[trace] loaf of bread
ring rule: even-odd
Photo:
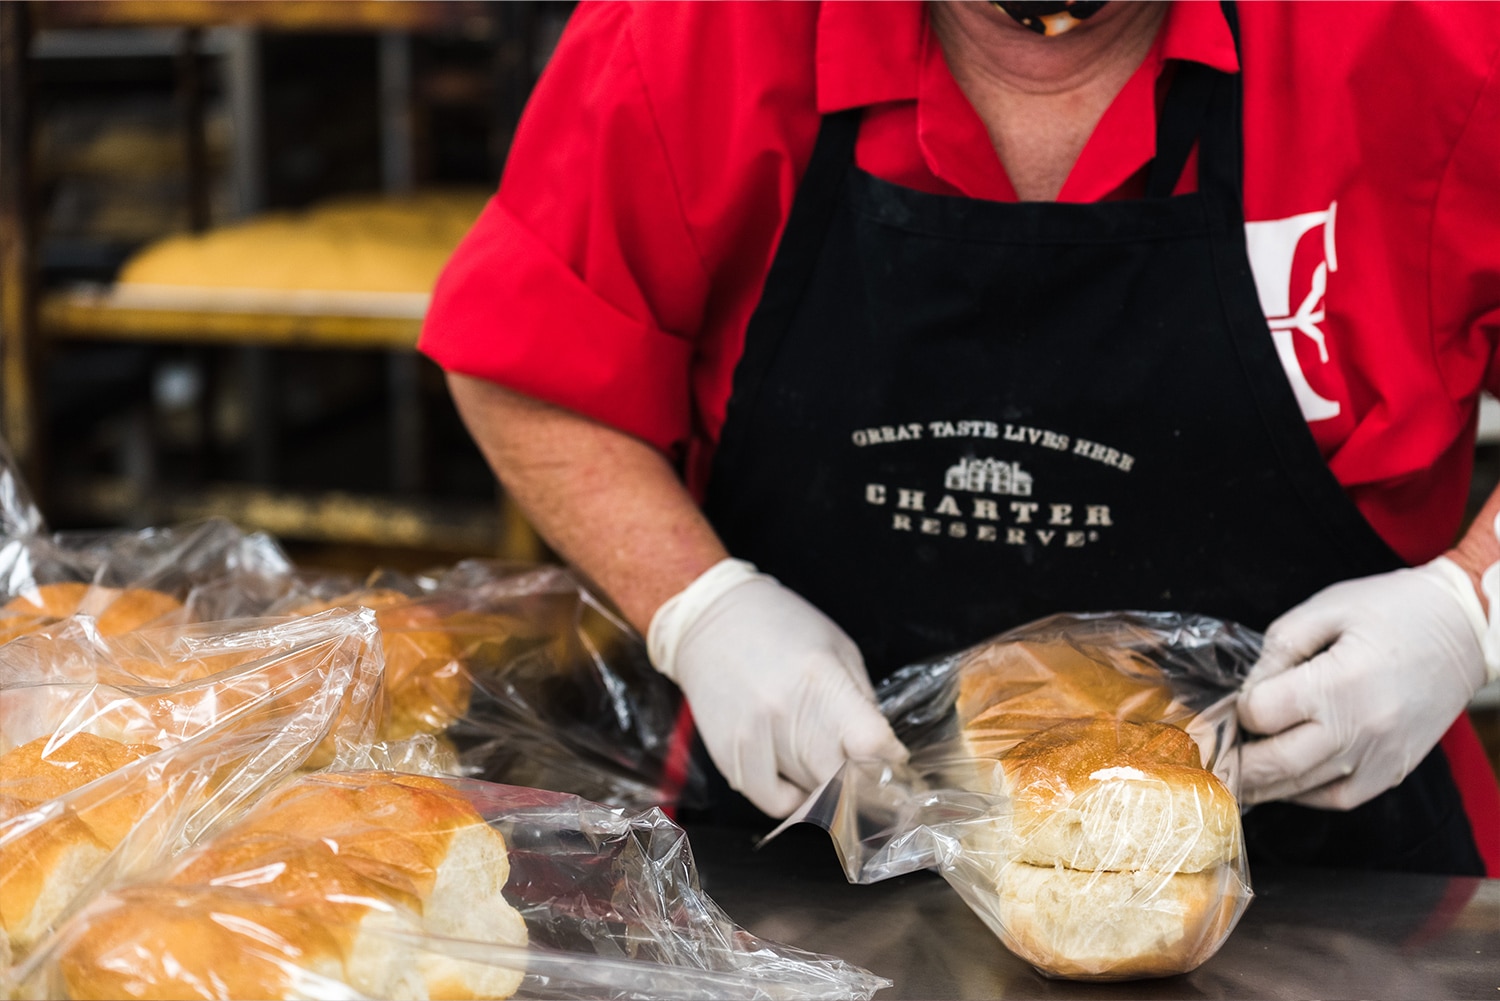
[[[310,775],[265,798],[234,828],[188,855],[161,882],[120,893],[88,912],[86,926],[65,944],[58,965],[71,998],[112,998],[149,991],[151,997],[184,996],[203,983],[223,982],[223,996],[266,998],[306,996],[309,975],[347,984],[366,996],[414,998],[505,998],[513,994],[523,976],[520,970],[414,947],[414,936],[427,935],[521,948],[528,942],[524,920],[501,894],[510,872],[506,844],[460,793],[437,780],[385,771]]]
[[[242,288],[285,291],[314,290],[348,292],[429,293],[445,263],[491,193],[482,189],[424,190],[405,197],[351,197],[319,205],[301,212],[276,212],[202,233],[168,236],[142,249],[125,263],[117,280],[121,285],[178,286],[205,288]]]
[[[971,779],[1002,796],[1005,806],[992,825],[976,827],[965,844],[994,883],[995,912],[1003,941],[1012,951],[1051,975],[1087,979],[1116,979],[1176,974],[1198,966],[1222,944],[1249,895],[1242,882],[1242,846],[1238,804],[1219,778],[1203,765],[1201,749],[1184,729],[1194,714],[1176,700],[1161,670],[1138,652],[1059,641],[997,643],[971,652],[961,667],[956,705],[962,752],[978,762]]]
[[[81,732],[59,742],[43,737],[0,755],[0,954],[24,955],[98,870],[150,807],[153,791],[143,783],[127,789],[107,790],[84,801],[70,801],[71,794],[158,749],[148,745],[129,745]]]

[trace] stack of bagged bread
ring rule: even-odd
[[[9,670],[0,689],[0,967],[20,959],[36,944],[79,893],[87,887],[133,829],[167,791],[149,788],[144,773],[134,782],[94,785],[97,781],[160,750],[154,741],[183,709],[183,695],[159,697],[98,684],[98,661],[73,655],[82,648],[66,638],[49,642],[39,637],[24,659],[33,670]],[[0,609],[0,643],[35,634],[77,614],[90,615],[100,636],[116,637],[152,623],[172,621],[183,606],[169,595],[145,588],[116,589],[68,581],[29,588]]]
[[[56,969],[70,998],[199,997],[209,984],[215,997],[246,998],[332,996],[345,984],[364,996],[394,998],[507,998],[523,979],[518,954],[513,967],[415,946],[418,936],[436,937],[523,949],[529,940],[524,920],[501,894],[510,872],[506,843],[460,792],[435,778],[371,771],[307,776],[263,799],[237,825],[184,855],[160,879],[104,895],[72,923],[59,947]]]
[[[977,829],[966,842],[991,885],[990,917],[1008,948],[1047,974],[1080,979],[1118,979],[1167,975],[1191,970],[1217,951],[1248,901],[1238,804],[1225,783],[1204,765],[1202,752],[1189,732],[1195,714],[1176,699],[1161,671],[1146,657],[1127,649],[1058,640],[999,642],[970,651],[959,668],[956,710],[963,753],[975,763],[967,782],[1004,797],[1000,815]]]
[[[216,685],[195,684],[258,659],[266,660],[284,651],[285,643],[247,644],[202,655],[160,656],[147,645],[138,652],[123,646],[113,663],[101,664],[96,657],[76,655],[86,639],[54,628],[79,615],[90,617],[97,636],[112,640],[148,628],[186,624],[189,610],[170,594],[144,587],[112,588],[78,581],[30,586],[0,608],[0,643],[40,633],[29,650],[12,652],[12,659],[53,660],[55,685],[0,690],[0,753],[66,725],[84,725],[91,732],[127,743],[186,736],[274,701],[276,672],[269,668]],[[409,742],[399,753],[403,767],[431,773],[457,773],[458,754],[443,732],[468,710],[472,682],[458,659],[454,637],[431,606],[392,589],[370,587],[325,601],[298,602],[283,612],[300,620],[336,608],[374,608],[387,666],[375,705],[350,698],[343,714],[350,717],[374,716],[376,732],[363,734],[364,741]],[[309,769],[328,767],[338,755],[338,737],[352,727],[335,725],[304,764]],[[278,673],[294,687],[305,665],[293,663]],[[85,660],[88,678],[70,678],[68,671]],[[166,691],[181,684],[194,686],[191,696]],[[130,690],[146,685],[156,695]],[[69,679],[93,684],[64,686]]]
[[[98,641],[72,633],[23,637],[5,647],[0,660],[0,967],[24,957],[78,898],[98,881],[150,864],[296,768],[343,718],[346,703],[367,704],[376,682],[373,616],[367,612],[342,612],[273,626],[201,626],[145,632]]]
[[[288,622],[229,622],[145,630],[94,640],[74,632],[42,633],[22,638],[0,651],[0,754],[41,736],[57,741],[79,731],[129,744],[175,745],[209,733],[263,735],[280,729],[320,694],[340,699],[342,715],[352,717],[343,729],[367,738],[379,663],[372,650],[373,626],[358,613],[346,611]],[[314,721],[320,737],[334,730],[325,718]]]

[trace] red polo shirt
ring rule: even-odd
[[[437,287],[419,347],[446,369],[489,379],[628,431],[682,461],[690,487],[701,497],[744,337],[823,113],[864,106],[856,162],[882,179],[930,192],[1005,201],[1016,197],[983,127],[949,72],[920,2],[584,4],[578,9],[527,107],[498,193],[450,262]],[[1471,472],[1479,389],[1500,389],[1495,350],[1500,323],[1500,7],[1484,3],[1241,3],[1247,244],[1269,330],[1313,435],[1336,476],[1371,524],[1407,561],[1423,562],[1445,551],[1459,530]],[[1142,168],[1151,159],[1164,70],[1176,59],[1239,70],[1233,41],[1218,4],[1177,0],[1144,62],[1105,113],[1060,192],[1060,200],[1081,202],[1139,195]],[[1462,726],[1444,738],[1475,813],[1474,789],[1490,788],[1483,812],[1499,810],[1473,730]],[[1500,875],[1500,846],[1485,846],[1492,871]]]
[[[1005,201],[1016,197],[981,122],[950,75],[920,3],[583,4],[576,12],[526,111],[498,193],[446,269],[437,287],[420,346],[446,369],[490,379],[621,428],[685,461],[689,485],[701,494],[745,333],[823,112],[867,107],[856,155],[860,167],[893,182],[931,192]],[[1488,4],[1242,3],[1247,235],[1261,300],[1310,428],[1335,474],[1376,529],[1409,561],[1426,561],[1453,543],[1467,496],[1478,391],[1500,385],[1493,357],[1500,326],[1500,8]],[[1133,196],[1151,156],[1162,70],[1173,60],[1196,60],[1228,71],[1238,67],[1233,42],[1217,3],[1174,2],[1152,51],[1106,112],[1064,185],[1062,201]]]

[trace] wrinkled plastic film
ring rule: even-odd
[[[1047,975],[1100,981],[1167,975],[1196,968],[1221,947],[1251,897],[1238,809],[1238,756],[1234,693],[1261,649],[1260,635],[1220,620],[1162,612],[1051,616],[953,656],[905,668],[878,688],[882,709],[912,753],[904,765],[852,761],[788,821],[809,820],[829,830],[851,882],[874,882],[923,868],[936,868],[1009,949]]]
[[[0,438],[0,535],[7,539],[35,536],[45,531],[45,521],[20,471],[19,465],[6,442]]]
[[[561,794],[455,779],[442,780],[383,772],[313,774],[269,794],[235,824],[132,884],[107,892],[74,916],[24,972],[25,992],[41,997],[118,997],[127,980],[133,990],[171,997],[212,982],[229,996],[333,998],[353,997],[690,998],[867,998],[888,982],[843,962],[760,940],[733,924],[700,889],[685,834],[656,809],[632,815]]]

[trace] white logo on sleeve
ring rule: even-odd
[[[1304,213],[1283,219],[1245,223],[1248,254],[1259,297],[1280,359],[1306,421],[1327,420],[1340,414],[1340,402],[1322,397],[1311,387],[1295,351],[1294,333],[1300,333],[1315,341],[1321,363],[1329,362],[1328,344],[1321,325],[1325,318],[1324,302],[1329,274],[1338,271],[1334,234],[1337,202],[1333,202],[1326,211]],[[1321,228],[1322,259],[1313,272],[1307,288],[1292,288],[1294,258],[1304,238]]]

